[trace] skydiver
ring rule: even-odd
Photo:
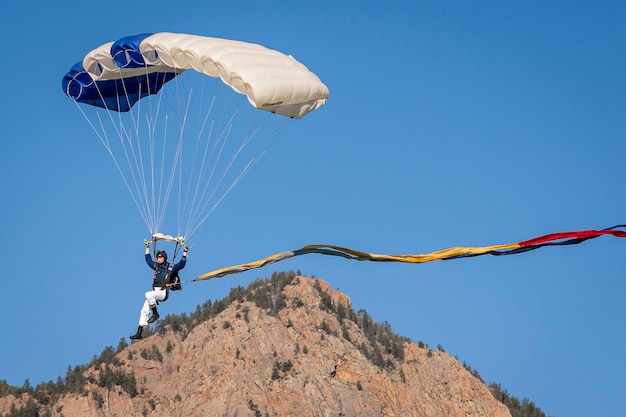
[[[185,267],[187,259],[188,245],[183,245],[184,252],[181,259],[177,264],[167,265],[167,253],[163,250],[158,250],[156,254],[157,262],[154,262],[150,253],[150,241],[146,241],[145,260],[149,267],[154,270],[153,290],[145,293],[146,300],[140,313],[139,324],[136,334],[129,337],[134,340],[142,338],[143,328],[147,325],[156,321],[159,317],[157,309],[157,305],[159,301],[165,301],[169,294],[169,290],[167,286],[168,277],[172,276],[176,276],[179,271]],[[150,311],[153,314],[148,318]]]

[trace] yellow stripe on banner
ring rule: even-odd
[[[497,245],[482,247],[455,247],[433,252],[429,254],[405,255],[396,255],[374,254],[363,252],[337,246],[329,245],[321,245],[317,244],[305,246],[298,250],[294,251],[288,251],[269,256],[260,260],[218,269],[199,276],[191,281],[197,281],[222,277],[258,268],[290,258],[298,255],[314,253],[325,255],[343,256],[351,259],[363,261],[386,262],[421,263],[447,259],[459,256],[468,255],[478,255],[493,251],[505,249],[514,249],[522,246],[518,243],[513,243],[509,244]]]
[[[282,253],[275,254],[257,261],[236,265],[215,270],[199,276],[191,281],[197,281],[221,277],[246,271],[251,269],[260,268],[269,264],[277,262],[294,256],[294,252],[280,252]]]
[[[482,247],[455,247],[433,252],[429,254],[423,254],[411,255],[413,254],[401,255],[372,254],[336,246],[328,245],[311,245],[303,247],[301,250],[312,249],[322,249],[327,248],[339,251],[353,256],[359,260],[398,262],[411,263],[422,263],[450,258],[463,255],[477,255],[496,250],[519,248],[519,243],[497,245]]]

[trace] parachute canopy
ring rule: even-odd
[[[103,45],[90,52],[65,75],[62,82],[65,93],[75,101],[122,112],[129,111],[137,101],[148,95],[157,94],[162,86],[184,71],[189,69],[220,79],[238,93],[246,95],[250,104],[259,109],[295,118],[300,118],[323,105],[329,97],[328,89],[317,76],[292,57],[257,44],[238,41],[191,35],[164,32],[131,36]]]
[[[88,53],[66,73],[61,82],[64,93],[71,98],[97,135],[114,163],[152,235],[160,233],[163,225],[171,233],[173,219],[178,224],[174,235],[187,239],[194,233],[233,188],[293,123],[324,105],[329,97],[329,90],[312,71],[291,56],[253,43],[193,35],[162,32],[134,35],[104,44]]]

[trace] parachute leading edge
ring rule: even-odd
[[[387,262],[420,263],[441,260],[448,260],[486,255],[498,256],[516,254],[533,250],[548,246],[563,246],[576,244],[605,235],[610,235],[621,238],[626,237],[626,231],[620,230],[626,227],[626,225],[619,225],[607,229],[552,233],[521,242],[481,247],[454,247],[426,254],[408,255],[395,255],[373,254],[354,250],[338,246],[317,244],[305,246],[297,250],[278,253],[257,261],[228,267],[209,272],[196,278],[191,281],[197,281],[224,277],[230,275],[261,267],[297,256],[308,254],[317,254],[337,256],[360,261]]]

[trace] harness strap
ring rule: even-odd
[[[180,278],[176,277],[175,281],[171,283],[171,275],[175,264],[174,261],[179,251],[182,246],[177,240],[176,243],[172,260],[168,265],[165,276],[165,287],[155,287],[153,284],[153,290],[156,288],[164,288],[166,292],[165,298],[161,302],[166,301],[169,297],[170,290],[170,286],[174,286],[173,290],[178,290],[183,288],[180,284]],[[156,256],[157,250],[157,239],[155,235],[153,235],[152,240],[152,245],[153,257]],[[154,269],[154,277],[156,277],[159,267],[155,262]],[[157,300],[157,304],[159,303]]]

